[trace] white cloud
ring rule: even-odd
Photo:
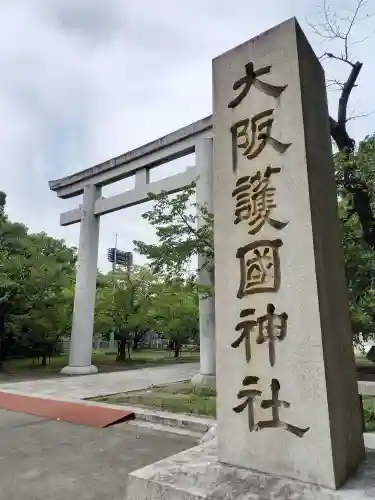
[[[34,231],[44,230],[53,236],[64,237],[72,244],[78,243],[78,226],[59,228],[59,213],[79,205],[80,199],[60,200],[48,190],[48,181],[101,162],[174,130],[211,113],[211,58],[295,14],[300,21],[318,54],[326,50],[315,35],[310,33],[304,18],[317,19],[316,0],[283,0],[269,0],[266,7],[260,9],[252,2],[234,4],[229,0],[193,0],[183,3],[170,0],[127,2],[120,0],[13,0],[0,5],[0,29],[2,40],[0,47],[0,160],[2,180],[1,188],[8,193],[8,210],[11,218],[25,222]],[[139,215],[148,208],[144,205],[102,217],[99,265],[105,266],[106,248],[113,245],[115,232],[119,233],[119,245],[126,250],[131,249],[133,239],[153,239],[153,232]],[[369,89],[374,77],[370,39],[355,46],[356,56],[365,63],[354,102],[358,101],[358,113],[366,110],[373,99]],[[358,138],[374,131],[375,117],[351,122],[352,133]],[[334,75],[346,68],[331,64]],[[330,104],[333,111],[336,95],[330,94]],[[113,186],[106,191],[118,192],[119,187]],[[371,35],[370,25],[363,29]]]

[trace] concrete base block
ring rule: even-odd
[[[202,437],[200,441],[201,444],[211,443],[212,444],[217,444],[218,442],[217,428],[217,424],[215,423]]]
[[[98,373],[98,369],[97,367],[93,365],[85,366],[72,366],[66,365],[60,372],[61,374],[73,376],[85,375]]]
[[[219,462],[217,456],[217,446],[213,443],[201,445],[138,470],[130,474],[127,489],[126,500],[225,500],[351,500],[369,500],[375,497],[375,455],[372,451],[368,453],[366,462],[361,466],[356,476],[347,481],[343,487],[338,490],[331,490],[314,485],[226,465]]]
[[[214,390],[216,387],[216,376],[214,375],[207,375],[199,373],[192,377],[191,382],[194,386],[209,387],[213,388]]]

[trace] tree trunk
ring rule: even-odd
[[[179,342],[175,341],[174,344],[174,358],[178,358],[180,354],[181,346],[181,344]]]
[[[142,331],[138,332],[135,332],[133,343],[133,349],[135,350],[139,348],[139,345],[144,335],[144,332]]]
[[[126,342],[126,343],[128,355],[128,360],[131,361],[131,353],[132,347],[130,341]]]
[[[118,341],[118,348],[117,361],[125,361],[126,359],[126,350],[125,352],[126,345],[125,340],[121,339],[122,340]]]

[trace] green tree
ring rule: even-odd
[[[340,153],[335,155],[335,162],[339,204],[339,213],[343,228],[343,246],[346,264],[346,272],[349,294],[353,333],[356,340],[360,332],[375,333],[375,276],[374,272],[375,264],[375,257],[373,249],[367,244],[363,237],[363,230],[358,213],[352,208],[352,197],[345,188],[343,179],[347,161],[345,154]],[[375,197],[374,187],[375,183],[375,134],[360,142],[352,156],[357,166],[357,178],[369,186],[369,196],[373,201]]]
[[[139,266],[134,266],[130,275],[125,271],[120,269],[114,273],[111,272],[102,277],[102,284],[97,291],[97,295],[95,317],[95,331],[102,333],[107,333],[113,330],[115,331],[115,336],[118,342],[118,360],[123,362],[126,358],[126,349],[128,346],[128,354],[130,358],[130,346],[135,340],[139,340],[150,327],[149,315],[150,305],[153,295],[153,285],[155,282],[155,276],[148,268]]]
[[[154,298],[150,315],[150,321],[154,329],[162,334],[167,338],[176,358],[179,357],[182,345],[190,341],[197,342],[199,331],[199,322],[198,293],[196,287],[190,282],[185,282],[181,278],[167,281],[167,284],[160,284],[154,288]]]
[[[29,234],[27,229],[24,225],[10,222],[5,212],[5,195],[1,194],[0,199],[2,203],[0,207],[0,362],[4,361],[8,354],[10,346],[16,342],[25,345],[51,347],[61,335],[67,333],[69,329],[72,305],[72,297],[71,293],[75,270],[75,249],[67,247],[64,241],[51,238],[44,233],[36,234]],[[42,362],[45,363],[45,355]]]
[[[164,192],[157,194],[150,193],[149,197],[154,203],[153,208],[141,216],[155,227],[158,240],[158,244],[147,244],[138,240],[134,242],[136,251],[148,258],[151,267],[161,273],[168,278],[173,278],[177,276],[185,276],[191,274],[191,260],[199,254],[206,257],[209,263],[214,257],[213,236],[213,215],[208,212],[206,207],[194,202],[195,183],[192,184],[176,195],[170,196]],[[197,224],[200,217],[202,224]]]

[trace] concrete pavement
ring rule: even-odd
[[[5,383],[0,383],[0,391],[4,390],[19,394],[29,394],[53,397],[64,399],[82,399],[128,391],[145,389],[151,385],[157,385],[182,381],[189,379],[199,371],[199,363],[185,363],[172,365],[138,369],[119,372],[105,373],[75,377],[44,379]]]
[[[45,420],[38,417],[0,410],[0,500],[88,500],[124,500],[126,483],[129,472],[196,445],[198,440],[190,436],[179,435],[130,424],[122,424],[105,429],[96,429],[62,422]]]

